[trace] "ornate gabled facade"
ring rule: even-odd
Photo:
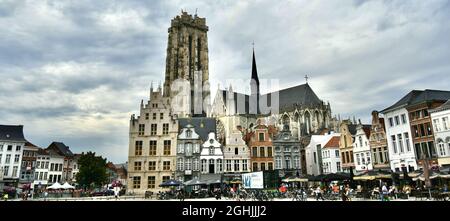
[[[232,181],[235,179],[240,179],[241,172],[242,173],[250,172],[250,153],[249,149],[244,141],[242,132],[238,130],[234,130],[228,138],[226,142],[228,144],[223,148],[224,156],[224,176],[226,180]]]
[[[385,128],[385,123],[384,118],[379,117],[379,111],[372,111],[372,125],[370,135],[370,146],[372,154],[372,161],[374,169],[382,169],[390,171],[389,158]]]
[[[188,181],[192,179],[198,179],[200,175],[200,154],[201,146],[203,142],[199,134],[195,132],[195,127],[191,124],[187,124],[181,128],[178,136],[177,147],[177,160],[176,179],[182,181]]]
[[[150,88],[150,98],[146,105],[141,101],[139,116],[132,115],[130,121],[128,164],[128,172],[129,176],[128,183],[128,191],[142,194],[147,190],[155,192],[161,190],[160,184],[167,180],[174,178],[175,174],[176,150],[176,146],[178,131],[178,122],[171,112],[170,97],[164,97],[162,93],[161,86],[155,91]]]
[[[355,162],[354,161],[355,166],[355,170],[360,172],[362,171],[366,171],[373,170],[372,156],[371,151],[369,139],[370,139],[371,125],[366,125],[362,124],[360,120],[356,128],[355,138],[353,144],[353,151]]]
[[[275,137],[273,141],[274,153],[275,169],[280,170],[279,175],[281,177],[299,176],[302,172],[302,168],[301,159],[305,159],[305,150],[298,139],[292,135],[288,125],[285,125],[282,131],[279,132]]]

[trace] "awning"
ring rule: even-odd
[[[54,183],[54,184],[46,188],[49,189],[64,189],[62,185],[57,182]]]
[[[207,182],[203,182],[198,179],[199,178],[194,178],[194,179],[184,182],[184,185],[189,186],[201,185],[205,185],[206,183]]]
[[[379,170],[377,171],[368,171],[358,175],[353,178],[355,180],[368,180],[385,179],[391,179],[392,177],[391,173],[386,171]]]
[[[66,182],[62,185],[63,189],[75,189],[75,187],[71,185],[67,182]]]
[[[169,180],[159,185],[161,187],[177,186],[179,186],[183,184],[180,181],[176,180]]]

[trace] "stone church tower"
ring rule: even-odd
[[[200,101],[203,107],[203,102],[206,98],[208,108],[210,104],[210,95],[208,62],[208,47],[207,36],[208,26],[206,26],[206,19],[198,17],[196,14],[194,16],[182,11],[182,14],[175,17],[171,22],[171,26],[168,30],[168,40],[164,89],[164,95],[173,98],[176,94],[171,90],[172,84],[175,80],[182,79],[187,80],[190,86],[189,99],[187,103],[189,107],[182,107],[188,112],[181,115],[189,116],[206,116],[207,110],[194,111],[194,101],[197,106]]]

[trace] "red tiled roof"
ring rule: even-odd
[[[340,140],[340,136],[333,136],[327,143],[323,148],[339,148]]]

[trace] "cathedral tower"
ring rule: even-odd
[[[198,17],[196,14],[194,16],[182,11],[182,14],[175,17],[171,22],[171,26],[168,30],[168,39],[165,76],[164,89],[164,96],[174,97],[171,93],[171,84],[178,79],[184,79],[189,81],[191,87],[190,102],[190,116],[194,115],[194,107],[193,103],[197,97],[193,94],[200,91],[194,91],[194,86],[201,90],[202,100],[201,98],[202,103],[205,98],[209,100],[209,85],[208,81],[209,77],[208,62],[208,47],[207,36],[208,26],[206,26],[206,19]],[[195,85],[195,76],[199,76],[197,82],[201,83],[201,85]]]

